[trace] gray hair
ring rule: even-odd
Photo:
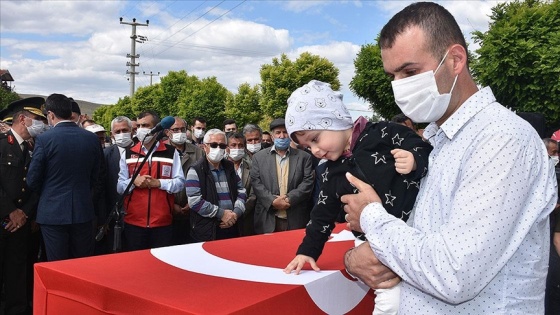
[[[129,128],[132,130],[132,123],[130,119],[128,117],[124,116],[116,116],[111,122],[111,131],[113,131],[113,127],[115,123],[122,123],[120,122],[126,121]]]
[[[207,144],[211,136],[216,135],[223,135],[224,138],[227,144],[227,138],[225,132],[222,131],[222,130],[214,128],[215,129],[211,129],[206,132],[204,137],[203,139],[203,143],[206,144]]]
[[[546,146],[547,146],[551,143],[553,143],[557,145],[558,145],[558,142],[550,138],[543,138],[542,140],[545,145]]]
[[[248,124],[246,125],[245,125],[242,131],[242,132],[245,137],[245,134],[251,132],[258,131],[261,138],[262,138],[262,133],[263,135],[262,129],[258,126],[254,124]]]

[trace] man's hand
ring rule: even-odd
[[[295,268],[295,273],[297,276],[300,272],[303,266],[307,263],[309,263],[313,269],[313,270],[318,271],[320,271],[320,269],[313,258],[305,255],[297,255],[296,256],[288,265],[284,270],[285,274],[290,274]]]
[[[348,227],[353,230],[361,232],[360,221],[360,216],[365,206],[373,202],[381,202],[381,200],[373,188],[368,184],[360,180],[349,173],[346,173],[346,177],[351,184],[358,189],[359,193],[344,195],[341,198],[341,202],[345,204],[344,211],[348,214],[344,217],[348,223]]]
[[[560,232],[555,232],[553,236],[553,242],[556,250],[559,256],[560,254]]]
[[[27,216],[21,209],[17,209],[13,211],[9,214],[10,223],[9,221],[7,225],[6,224],[5,230],[6,230],[13,233],[25,225],[28,217]]]
[[[276,199],[273,200],[272,205],[274,209],[279,210],[287,210],[290,206],[290,204],[288,200],[286,195],[282,195],[284,196],[277,196]]]
[[[140,175],[135,178],[134,183],[135,187],[140,188],[149,188],[149,182],[152,177],[148,175]]]
[[[159,179],[155,178],[150,178],[148,181],[148,188],[157,188],[161,187],[161,183]]]
[[[181,207],[179,204],[174,204],[173,207],[173,213],[174,215],[178,215],[182,214]]]
[[[237,215],[232,210],[226,209],[221,219],[220,228],[228,228],[234,225],[237,220]]]
[[[390,288],[398,284],[401,280],[394,272],[380,262],[375,255],[367,242],[365,242],[355,248],[350,250],[345,254],[344,263],[346,268],[350,274],[358,278],[371,288],[376,289],[385,289]]]
[[[394,149],[390,151],[395,160],[395,168],[398,173],[403,174],[408,174],[412,171],[416,169],[416,163],[414,157],[412,153],[406,150],[400,149]]]

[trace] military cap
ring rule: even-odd
[[[44,108],[45,100],[41,97],[31,97],[15,101],[9,104],[4,110],[0,111],[0,119],[7,123],[11,122],[13,115],[21,110],[25,110],[38,116],[42,117],[46,119],[44,112]]]

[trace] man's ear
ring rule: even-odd
[[[451,55],[453,59],[453,71],[455,75],[457,75],[462,72],[465,67],[467,66],[467,58],[468,54],[464,47],[458,44],[455,44],[450,48],[449,55]]]

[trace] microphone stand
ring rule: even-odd
[[[138,167],[137,166],[132,176],[130,181],[125,190],[120,196],[103,225],[98,230],[95,240],[98,241],[102,240],[109,228],[110,223],[115,220],[113,245],[112,250],[113,253],[121,252],[122,246],[122,240],[121,235],[124,223],[123,221],[125,212],[123,210],[124,199],[130,192],[132,186],[139,173],[153,151],[156,145],[164,136],[163,129],[156,134],[156,138],[149,149],[147,153],[142,160]],[[142,150],[143,143],[140,148]]]

